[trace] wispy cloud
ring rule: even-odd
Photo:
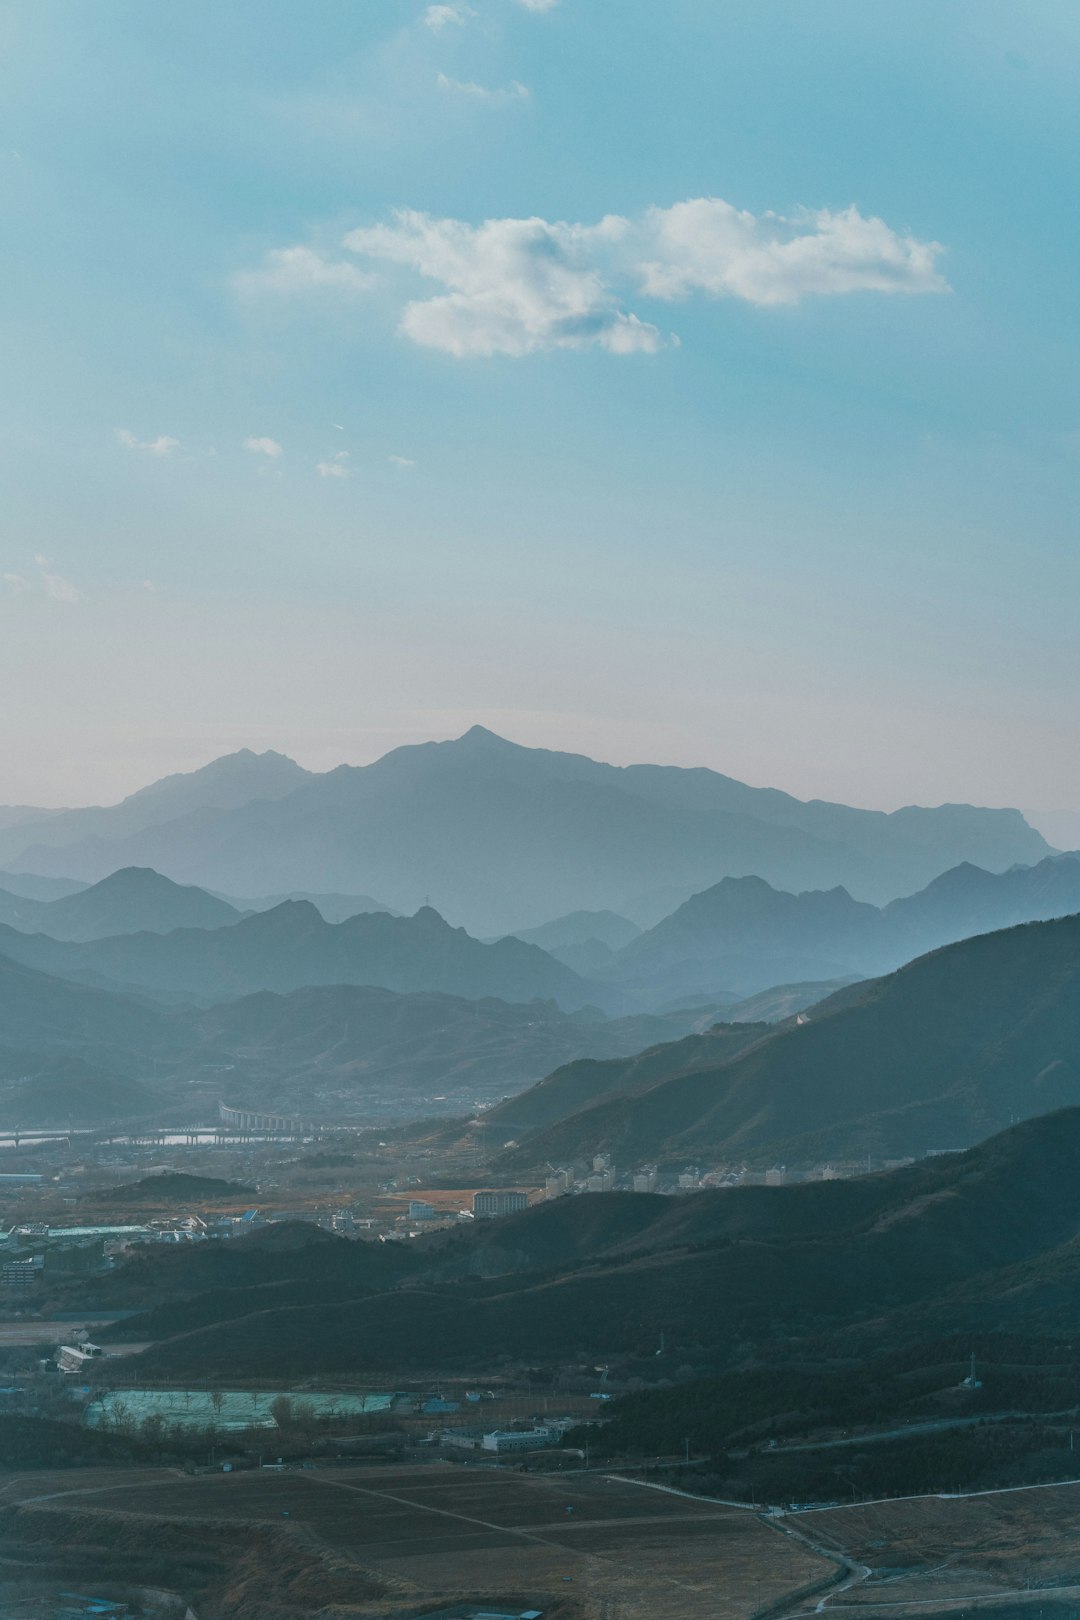
[[[388,223],[350,231],[344,246],[362,258],[394,264],[441,285],[443,291],[404,303],[400,329],[415,342],[462,358],[479,355],[521,356],[547,349],[599,346],[613,353],[656,352],[664,343],[658,328],[625,307],[634,295],[669,303],[697,293],[713,298],[735,298],[764,307],[796,304],[805,298],[859,293],[922,294],[947,292],[948,286],[937,267],[942,245],[901,232],[855,208],[755,215],[717,198],[696,198],[668,207],[652,207],[636,219],[611,214],[592,226],[533,217],[493,219],[478,225],[400,209]]]
[[[397,468],[402,470],[415,467],[416,463],[414,459],[397,454],[390,454],[387,458],[390,463]]]
[[[660,299],[678,299],[698,290],[715,297],[732,296],[760,305],[794,304],[806,297],[861,293],[923,293],[948,290],[936,266],[942,245],[893,231],[881,218],[863,216],[854,206],[840,211],[802,210],[789,218],[769,212],[758,216],[715,198],[697,198],[666,208],[652,208],[628,235],[638,257],[637,270],[644,293]]]
[[[243,441],[245,449],[252,453],[276,460],[282,456],[283,449],[280,443],[269,437],[264,436],[260,437],[250,436]]]
[[[545,13],[555,8],[560,0],[517,0],[518,4],[524,9],[533,13]]]
[[[475,17],[476,13],[469,6],[461,4],[431,4],[426,8],[422,19],[425,26],[434,31],[440,31],[448,26],[462,26],[470,19]]]
[[[116,441],[126,449],[145,453],[160,457],[167,457],[180,447],[180,441],[174,437],[162,435],[152,440],[141,440],[130,430],[117,428],[115,432]]]
[[[439,88],[446,92],[480,102],[491,104],[504,104],[530,100],[530,92],[527,87],[517,81],[512,81],[508,86],[489,88],[472,81],[459,81],[439,71],[436,78]]]
[[[342,451],[335,454],[332,459],[322,460],[316,463],[316,472],[320,477],[327,478],[345,479],[349,477],[349,469],[346,464],[349,458],[349,452]]]
[[[22,595],[35,594],[44,596],[57,603],[74,604],[81,600],[81,593],[71,581],[56,571],[50,559],[38,553],[33,559],[37,572],[33,575],[20,572],[5,572],[0,575],[0,583],[8,594]]]
[[[376,281],[375,276],[346,261],[328,259],[311,247],[296,245],[269,251],[260,267],[238,272],[232,277],[234,289],[247,296],[317,293],[353,296],[366,293]]]

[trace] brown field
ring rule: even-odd
[[[768,1609],[781,1614],[838,1579],[836,1564],[764,1523],[752,1512],[588,1474],[556,1479],[501,1470],[434,1463],[428,1466],[306,1470],[186,1477],[167,1470],[109,1472],[98,1470],[20,1476],[0,1492],[3,1506],[22,1504],[40,1519],[51,1508],[67,1522],[74,1511],[132,1528],[139,1518],[152,1545],[153,1525],[208,1523],[216,1531],[261,1525],[325,1550],[367,1582],[378,1581],[394,1599],[334,1612],[405,1617],[466,1596],[551,1609],[590,1620],[740,1620]]]
[[[0,1348],[16,1346],[50,1345],[67,1343],[79,1327],[91,1328],[116,1320],[114,1315],[89,1313],[76,1321],[59,1322],[28,1319],[18,1321],[0,1322]],[[131,1343],[117,1346],[114,1353],[128,1355],[145,1348],[146,1344]]]
[[[841,1553],[868,1573],[830,1596],[826,1607],[862,1615],[908,1612],[912,1617],[951,1607],[992,1607],[996,1602],[1045,1601],[1056,1596],[1080,1601],[1080,1484],[1015,1489],[962,1498],[930,1497],[808,1511],[782,1521],[823,1549]]]

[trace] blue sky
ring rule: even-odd
[[[51,803],[106,799],[237,746],[280,747],[316,769],[482,722],[519,740],[607,757],[707,764],[756,783],[873,806],[957,799],[1079,809],[1076,505],[1080,465],[1076,292],[1080,13],[1063,3],[867,6],[864,0],[475,1],[434,7],[388,0],[193,0],[169,8],[136,0],[0,2],[0,180],[4,197],[0,412],[5,499],[0,530],[0,677],[5,687],[3,800]]]

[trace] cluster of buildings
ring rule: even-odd
[[[744,1165],[721,1165],[710,1168],[688,1165],[679,1170],[660,1170],[656,1164],[647,1164],[628,1171],[617,1171],[610,1154],[601,1152],[592,1159],[591,1168],[583,1171],[575,1166],[553,1167],[544,1184],[544,1196],[549,1199],[571,1194],[606,1192],[614,1190],[675,1195],[714,1188],[740,1186],[779,1186],[805,1182],[844,1179],[867,1174],[873,1169],[894,1169],[912,1161],[898,1160],[875,1164],[863,1160],[828,1163],[790,1168],[781,1164],[764,1169],[752,1169]]]
[[[0,1297],[15,1304],[13,1296],[28,1298],[41,1283],[58,1277],[89,1276],[111,1269],[119,1253],[135,1244],[181,1244],[231,1236],[260,1223],[260,1211],[250,1210],[238,1217],[203,1218],[196,1213],[142,1224],[99,1224],[76,1226],[57,1226],[45,1222],[25,1221],[0,1232]]]

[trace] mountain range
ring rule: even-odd
[[[698,894],[617,951],[590,950],[590,973],[646,997],[652,1006],[674,996],[710,995],[722,990],[747,996],[785,981],[882,974],[938,946],[1022,922],[1044,920],[1080,912],[1080,855],[1060,855],[995,874],[965,862],[934,879],[925,889],[880,908],[856,900],[843,888],[794,894],[778,891],[760,877],[726,878]]]
[[[1080,911],[1080,857],[1070,854],[996,875],[967,864],[942,875],[923,890],[879,908],[854,900],[843,888],[790,895],[755,877],[726,879],[690,899],[646,932],[613,912],[577,912],[530,930],[480,943],[456,932],[457,954],[472,965],[451,984],[442,977],[446,964],[432,965],[430,937],[370,897],[338,895],[271,897],[235,903],[144,868],[127,868],[57,899],[35,899],[0,889],[0,926],[48,937],[31,944],[8,941],[9,954],[55,973],[173,994],[234,994],[327,981],[385,983],[395,989],[441,989],[464,995],[557,996],[565,1006],[593,1004],[611,1011],[713,1005],[723,1017],[762,1016],[754,1011],[720,1012],[725,1006],[781,988],[803,1008],[852,978],[883,973],[930,949],[982,931]],[[142,948],[120,940],[126,934],[231,929],[258,914],[274,914],[275,920],[219,941],[196,937]],[[388,967],[357,943],[361,933],[399,951],[413,933],[412,979],[402,961]],[[531,975],[492,982],[493,961],[515,955],[523,972],[522,944],[533,947]],[[404,926],[354,924],[352,919],[377,912]],[[312,916],[312,906],[327,925],[351,925],[349,936],[328,933]],[[99,946],[93,951],[66,952],[53,949],[53,942]],[[260,951],[257,939],[273,933],[275,944]]]
[[[624,1166],[654,1159],[670,1164],[731,1162],[808,1164],[832,1158],[886,1160],[969,1146],[1018,1119],[1080,1102],[1080,915],[975,937],[923,956],[889,976],[853,985],[774,1029],[737,1054],[709,1063],[709,1036],[699,1036],[629,1061],[579,1066],[490,1111],[486,1126],[496,1135],[521,1137],[499,1162],[509,1174],[609,1151]],[[563,1117],[555,1119],[547,1098],[559,1097]]]
[[[630,902],[647,888],[684,898],[727,876],[755,875],[790,891],[843,885],[860,899],[883,904],[967,860],[994,872],[1044,858],[1050,848],[1017,811],[954,805],[881,813],[817,801],[805,803],[777,790],[750,787],[711,770],[643,765],[615,767],[577,755],[523,748],[477,726],[455,741],[398,748],[372,764],[313,775],[281,755],[241,752],[184,776],[167,778],[111,807],[17,816],[0,829],[0,864],[10,870],[93,882],[125,866],[148,866],[178,881],[226,894],[353,893],[376,895],[396,910],[412,912],[430,896],[441,911],[482,936],[517,928],[523,918],[612,909],[639,921]]]
[[[615,1014],[635,1009],[618,987],[591,984],[538,948],[510,936],[488,945],[449,925],[429,906],[406,918],[386,913],[363,913],[338,924],[328,924],[310,901],[286,901],[266,912],[254,913],[224,928],[181,927],[166,933],[137,932],[73,943],[0,925],[0,954],[57,976],[110,987],[216,1002],[266,989],[284,991],[311,985],[366,984],[402,991],[439,991],[468,998],[492,996],[519,1002],[551,998],[568,1012],[590,1005]]]
[[[415,1117],[431,1110],[433,1097],[448,1092],[463,1109],[525,1087],[573,1057],[625,1055],[685,1032],[690,1020],[654,1017],[607,1018],[564,1014],[552,1001],[522,1003],[344,985],[302,988],[285,994],[263,992],[203,1009],[168,1007],[152,999],[60,979],[0,956],[0,1129],[102,1124],[154,1115],[163,1120],[214,1119],[218,1101],[285,1114],[326,1117]]]

